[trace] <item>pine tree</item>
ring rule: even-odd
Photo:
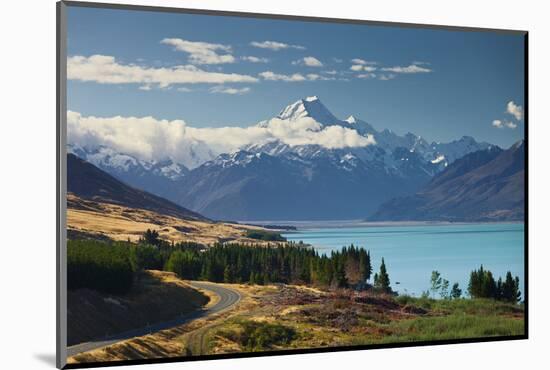
[[[361,250],[359,260],[359,265],[360,273],[362,280],[363,284],[364,283],[369,280],[372,272],[372,269],[370,259],[370,253],[363,250]]]
[[[231,265],[227,264],[224,270],[224,282],[228,283],[232,283],[234,280],[233,270],[231,266]]]
[[[483,269],[482,264],[480,268],[481,269],[472,271],[470,275],[470,279],[468,287],[468,292],[472,298],[486,298],[499,299],[500,294],[499,289],[491,271]]]
[[[338,267],[333,275],[332,286],[336,288],[342,288],[347,286],[347,279],[343,268],[339,267]]]
[[[144,242],[151,245],[156,245],[157,247],[160,243],[159,235],[158,231],[154,230],[147,229],[145,233],[144,234]]]
[[[506,275],[505,281],[501,285],[501,296],[503,300],[510,302],[514,302],[514,303],[519,301],[521,296],[521,292],[519,290],[519,279],[517,276],[514,280],[510,271],[508,271]]]
[[[390,281],[389,276],[387,272],[385,262],[383,257],[382,260],[379,273],[375,276],[375,288],[380,291],[383,292],[387,293],[391,293]]]

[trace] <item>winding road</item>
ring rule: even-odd
[[[82,343],[67,347],[67,356],[70,357],[83,352],[87,352],[96,349],[105,347],[125,340],[150,334],[177,326],[185,324],[193,320],[224,311],[231,308],[241,300],[241,296],[237,291],[221,286],[217,284],[200,281],[190,281],[189,285],[197,289],[207,290],[212,292],[219,297],[219,301],[211,307],[193,312],[182,316],[176,319],[169,321],[155,324],[145,327],[131,330],[99,340]]]

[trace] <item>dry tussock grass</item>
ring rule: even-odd
[[[158,231],[162,239],[175,242],[194,242],[204,244],[213,244],[217,242],[225,242],[232,241],[237,242],[262,244],[257,240],[244,237],[246,230],[259,228],[251,226],[227,223],[189,220],[163,215],[152,211],[125,207],[113,204],[86,200],[78,197],[73,194],[68,194],[67,225],[69,231],[98,235],[119,241],[129,240],[133,242],[137,241],[147,229],[153,229]]]

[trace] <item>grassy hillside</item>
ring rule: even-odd
[[[91,164],[69,153],[67,157],[67,209],[68,235],[70,239],[92,238],[101,240],[136,241],[147,229],[158,230],[162,239],[172,242],[193,242],[203,244],[211,244],[217,242],[235,241],[252,242],[253,238],[246,235],[249,230],[264,230],[260,227],[212,221],[199,214],[165,199],[135,188],[124,183]]]
[[[67,224],[69,238],[79,239],[84,237],[96,239],[109,239],[121,241],[137,241],[147,229],[158,230],[162,239],[173,242],[193,242],[206,245],[215,243],[232,241],[252,243],[258,243],[258,240],[245,236],[249,230],[262,230],[261,227],[197,220],[185,219],[158,213],[150,210],[128,207],[116,204],[84,199],[73,194],[68,194]]]
[[[389,295],[339,289],[330,291],[295,285],[266,285],[222,284],[239,291],[243,298],[235,309],[218,316],[197,320],[188,324],[154,334],[128,340],[111,346],[75,356],[68,362],[107,361],[116,360],[226,353],[263,351],[388,343],[401,343],[418,341],[520,335],[524,333],[524,309],[522,305],[507,303],[484,299],[435,300],[428,298],[397,297]]]
[[[256,308],[244,314],[237,315],[222,323],[208,334],[209,340],[208,353],[216,353],[240,351],[261,351],[294,348],[309,348],[434,340],[520,335],[524,332],[524,311],[522,306],[490,300],[439,300],[397,297],[368,293],[359,293],[342,290],[330,293],[318,293],[287,286],[274,288],[278,293],[270,292],[261,297]]]

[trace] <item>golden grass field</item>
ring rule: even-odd
[[[473,338],[514,335],[522,335],[524,328],[524,313],[523,306],[489,300],[439,300],[389,296],[340,290],[331,292],[299,286],[281,284],[264,286],[239,284],[221,284],[226,287],[239,291],[243,299],[233,309],[150,335],[132,339],[104,348],[77,355],[69,359],[69,363],[95,361],[110,361],[166,357],[308,348],[317,348],[384,343],[401,343],[414,341]],[[291,330],[296,334],[290,342],[251,346],[242,342],[243,332],[250,322],[259,327],[283,327]]]
[[[68,232],[77,232],[104,237],[114,240],[136,242],[148,228],[159,232],[161,239],[176,242],[194,242],[209,245],[218,242],[239,242],[261,244],[258,240],[251,239],[244,237],[246,230],[255,229],[261,229],[258,227],[219,222],[188,220],[181,219],[176,217],[163,215],[152,211],[126,207],[114,204],[83,199],[73,194],[67,194],[67,226]]]
[[[245,313],[256,307],[254,296],[258,294],[264,294],[272,291],[267,287],[232,284],[220,284],[237,290],[241,293],[242,299],[232,310],[226,311],[193,321],[187,324],[179,326],[148,335],[123,341],[107,347],[76,355],[67,359],[67,363],[98,362],[134,359],[144,359],[192,355],[191,348],[196,347],[195,341],[200,342],[204,334],[217,327],[227,319],[236,315]],[[167,281],[176,281],[183,286],[188,286],[185,281],[178,279],[174,274],[157,271],[149,271],[154,274],[171,274]],[[210,298],[206,307],[213,305],[218,297],[207,291],[199,291]]]

